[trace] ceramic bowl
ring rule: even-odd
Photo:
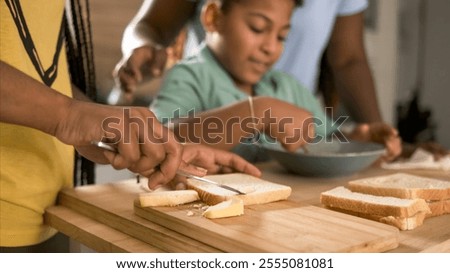
[[[261,145],[268,152],[271,157],[277,161],[289,171],[304,176],[329,177],[347,176],[360,171],[368,167],[381,157],[385,152],[384,146],[376,143],[356,142],[323,141],[313,144],[307,144],[307,153],[302,148],[295,152],[287,152],[279,143],[265,144]]]

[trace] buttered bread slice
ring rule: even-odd
[[[211,175],[204,177],[214,181],[229,186],[247,194],[243,195],[239,195],[234,192],[225,189],[212,184],[205,183],[194,179],[188,179],[187,187],[196,191],[197,191],[202,201],[209,205],[214,205],[233,198],[238,198],[242,200],[244,205],[263,204],[287,199],[291,193],[291,187],[267,181],[257,177],[241,173],[233,173],[231,174]]]

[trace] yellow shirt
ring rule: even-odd
[[[44,210],[55,203],[58,191],[65,187],[72,187],[74,152],[73,147],[65,145],[53,137],[36,130],[21,126],[0,123],[0,246],[22,246],[36,244],[49,238],[55,234],[55,230],[43,224],[43,218]],[[46,71],[54,62],[57,69],[57,77],[51,81],[50,87],[66,95],[71,96],[71,90],[64,42],[57,58],[54,58],[58,42],[65,0],[44,0],[22,1],[0,1],[0,59],[5,62],[37,80],[43,82],[42,78],[26,49],[19,30],[25,33],[23,24],[16,25],[12,14],[17,15],[17,2],[21,11],[21,22],[26,24],[31,39],[41,67]]]

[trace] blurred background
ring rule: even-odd
[[[450,36],[447,31],[450,26],[450,0],[370,0],[370,6],[366,13],[366,45],[376,85],[378,98],[383,117],[386,122],[397,126],[407,134],[413,134],[417,138],[425,140],[433,138],[450,150],[450,67]],[[114,67],[121,57],[121,38],[125,27],[140,7],[142,0],[96,0],[90,2],[95,58],[100,101],[105,103],[114,83],[111,73]],[[139,88],[135,104],[148,105],[153,94],[158,90],[159,78],[145,83]]]

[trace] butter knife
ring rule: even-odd
[[[238,194],[245,195],[245,193],[238,190],[232,187],[225,185],[219,183],[205,178],[194,175],[185,171],[179,170],[178,169],[176,173],[178,174],[178,175],[193,179],[207,183],[212,184],[217,186],[234,192]],[[96,146],[103,149],[113,152],[117,153],[117,148],[111,145],[101,141],[92,141],[91,143]]]
[[[176,174],[200,181],[207,183],[212,184],[230,191],[232,191],[241,195],[245,195],[246,193],[240,191],[232,187],[225,185],[203,177],[196,176],[181,170],[177,170]]]

